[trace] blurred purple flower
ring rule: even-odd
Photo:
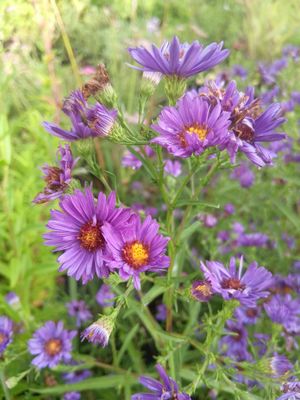
[[[173,176],[176,177],[180,176],[181,172],[182,172],[181,163],[178,161],[167,160],[164,167],[164,171],[168,174]]]
[[[261,314],[261,308],[257,306],[258,307],[251,308],[240,306],[235,311],[235,316],[238,321],[243,324],[255,325],[257,321]]]
[[[248,74],[248,72],[243,66],[239,65],[233,65],[232,70],[232,74],[239,77],[244,80],[245,79],[247,78]]]
[[[167,316],[167,309],[165,305],[163,304],[159,304],[156,308],[156,312],[155,316],[156,320],[161,321],[165,321]]]
[[[52,321],[48,321],[34,333],[33,337],[28,342],[28,348],[30,353],[35,356],[31,363],[40,369],[47,367],[52,368],[57,365],[62,361],[67,362],[71,361],[72,341],[77,332],[75,331],[68,331],[64,329],[63,321],[56,323]]]
[[[254,182],[255,176],[253,172],[249,167],[246,162],[242,162],[239,166],[235,168],[231,174],[231,178],[239,181],[240,182],[240,186],[244,188],[248,188],[252,186]]]
[[[103,307],[110,307],[114,305],[114,300],[115,296],[111,289],[111,287],[107,284],[102,284],[96,295],[96,300],[99,305]]]
[[[0,316],[0,355],[2,355],[2,354],[7,347],[12,341],[13,333],[13,324],[12,320],[5,316]]]
[[[247,349],[248,341],[248,335],[247,331],[244,326],[240,323],[232,320],[228,320],[226,324],[225,332],[229,333],[223,336],[220,341],[219,345],[220,345],[221,350],[225,351],[225,354],[236,361],[240,361],[251,360],[251,357]]]
[[[71,316],[76,318],[76,326],[79,327],[83,324],[82,323],[92,318],[92,314],[91,313],[87,307],[86,303],[82,300],[77,301],[75,300],[66,304],[68,310],[68,314]]]

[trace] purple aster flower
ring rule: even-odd
[[[38,194],[33,201],[35,203],[45,203],[53,200],[62,197],[69,187],[72,179],[72,172],[78,160],[78,158],[74,160],[69,145],[65,145],[65,147],[59,146],[57,153],[57,158],[61,157],[58,162],[59,166],[54,166],[44,165],[41,169],[44,174],[44,178],[46,185],[43,192]]]
[[[161,113],[157,124],[152,125],[152,128],[160,134],[151,141],[160,145],[168,150],[168,152],[176,156],[185,158],[191,156],[192,154],[199,155],[208,147],[217,146],[227,143],[229,139],[229,134],[228,130],[230,122],[228,118],[229,114],[222,111],[220,103],[213,107],[209,105],[207,101],[199,97],[193,97],[186,95],[178,102],[176,107],[165,107]]]
[[[295,103],[293,99],[289,99],[291,100],[284,101],[280,103],[281,112],[283,115],[289,112],[290,112],[294,111],[295,105]]]
[[[247,234],[243,233],[237,238],[236,242],[237,246],[250,247],[266,247],[270,240],[268,236],[262,233],[257,232],[255,233],[251,233]]]
[[[300,269],[300,260],[296,260],[293,264],[293,268],[298,269],[296,270]]]
[[[270,364],[270,367],[272,374],[275,378],[279,378],[291,371],[293,367],[292,363],[288,360],[286,356],[275,353],[271,359],[269,360]]]
[[[208,228],[212,228],[217,225],[218,221],[217,217],[212,214],[206,214],[204,215],[200,215],[199,219],[202,221],[204,226]]]
[[[270,319],[274,322],[282,325],[288,333],[292,334],[296,334],[300,333],[299,302],[298,300],[293,300],[290,295],[280,296],[282,295],[275,295],[268,302],[264,304],[264,308],[266,312]]]
[[[52,321],[48,321],[34,333],[33,337],[28,342],[28,348],[30,353],[36,356],[32,361],[33,365],[40,369],[47,367],[52,368],[57,365],[62,361],[67,362],[71,360],[72,340],[77,332],[75,331],[68,331],[64,329],[63,321],[56,323]]]
[[[248,87],[245,93],[238,91],[235,82],[231,80],[226,89],[211,80],[207,85],[200,89],[197,95],[206,98],[212,104],[216,104],[220,103],[223,110],[230,112],[230,119],[231,123],[229,128],[231,133],[230,139],[226,145],[221,145],[221,148],[226,148],[233,163],[235,160],[236,154],[239,149],[249,158],[251,162],[260,167],[270,164],[275,154],[269,150],[261,146],[261,142],[269,142],[278,141],[283,139],[287,136],[276,132],[276,128],[286,121],[282,116],[282,112],[280,104],[272,104],[266,110],[262,112],[259,99],[254,97],[254,88]],[[191,97],[196,94],[190,93],[189,96]]]
[[[248,324],[255,325],[259,317],[260,317],[261,311],[260,307],[249,308],[241,306],[235,310],[235,316],[238,321],[243,324]]]
[[[107,136],[110,132],[113,126],[117,116],[117,110],[109,110],[104,106],[98,102],[94,107],[89,108],[81,90],[76,90],[67,98],[64,104],[63,111],[70,119],[72,126],[72,130],[67,130],[60,128],[57,124],[49,122],[44,122],[43,125],[46,130],[51,134],[58,137],[63,140],[70,141],[70,142],[91,137],[103,136]]]
[[[263,104],[267,105],[273,102],[276,97],[280,94],[280,90],[279,86],[274,86],[273,88],[267,91],[262,93],[260,96],[261,100]]]
[[[224,230],[217,233],[219,234],[217,235],[218,239],[222,242],[226,242],[229,241],[230,237],[231,236],[229,231]]]
[[[74,391],[72,392],[68,392],[64,394],[63,400],[79,400],[81,399],[81,395],[80,392],[76,392]]]
[[[239,77],[243,79],[243,80],[247,78],[248,74],[248,72],[243,66],[239,65],[234,65],[232,68],[232,74]]]
[[[20,299],[18,295],[14,292],[10,292],[5,296],[5,300],[7,304],[14,308],[19,306],[20,304]]]
[[[167,316],[167,309],[165,305],[163,304],[159,304],[156,308],[156,312],[155,316],[156,320],[161,321],[165,321]]]
[[[104,260],[104,256],[106,252],[106,239],[103,235],[102,227],[105,222],[109,223],[117,230],[125,225],[130,217],[131,211],[123,208],[116,208],[116,196],[113,191],[107,198],[103,193],[99,193],[96,203],[90,188],[86,188],[84,192],[77,190],[71,195],[65,196],[60,202],[60,206],[63,211],[52,210],[50,219],[47,226],[51,231],[44,235],[46,245],[55,246],[55,251],[61,251],[64,253],[58,257],[58,261],[61,265],[59,270],[63,271],[67,270],[69,276],[73,276],[77,280],[81,279],[84,284],[95,276],[99,277],[108,276],[109,272],[107,264]]]
[[[168,174],[173,176],[176,177],[180,176],[181,172],[182,172],[181,163],[178,161],[167,160],[164,167],[164,171]]]
[[[256,307],[256,302],[258,299],[267,297],[269,293],[267,289],[272,285],[272,274],[263,267],[259,267],[256,262],[250,263],[247,270],[242,276],[243,264],[243,256],[240,259],[238,270],[236,267],[236,262],[235,258],[231,258],[228,269],[221,262],[211,261],[207,261],[206,265],[201,261],[201,268],[206,279],[210,281],[213,292],[219,294],[226,300],[235,299],[239,300],[241,304],[247,307]]]
[[[239,166],[235,168],[231,174],[231,178],[239,181],[240,182],[240,186],[244,188],[248,188],[252,186],[254,182],[255,178],[255,174],[253,172],[245,162],[244,162],[239,165]]]
[[[106,347],[109,342],[109,338],[113,330],[114,326],[115,315],[113,314],[107,316],[101,316],[97,321],[93,323],[84,330],[81,335],[81,341],[85,340],[85,339],[94,344],[98,344],[102,347]]]
[[[231,215],[235,213],[235,207],[232,203],[228,203],[224,205],[224,211],[225,211],[227,215]]]
[[[145,206],[144,204],[138,203],[134,203],[131,205],[131,209],[135,211],[137,213],[145,214],[146,216],[149,215],[152,217],[154,217],[158,212],[157,208],[149,206],[150,207]]]
[[[107,284],[102,284],[96,295],[96,300],[99,305],[103,307],[110,307],[114,305],[114,300],[115,296],[111,289],[111,287]]]
[[[0,316],[0,355],[2,355],[2,354],[7,347],[12,341],[13,333],[13,322],[8,317],[4,316]]]
[[[290,57],[296,60],[296,62],[299,58],[300,54],[300,47],[291,44],[287,44],[283,49],[282,54],[284,56]]]
[[[143,223],[139,216],[135,216],[131,219],[132,224],[126,228],[117,232],[112,225],[104,223],[103,230],[108,246],[110,254],[109,259],[109,267],[113,269],[118,269],[121,279],[128,280],[132,275],[135,288],[140,291],[140,280],[139,276],[141,272],[151,271],[156,272],[160,272],[169,267],[169,258],[165,254],[167,243],[169,239],[158,234],[159,224],[148,215]]]
[[[284,240],[287,245],[289,249],[291,249],[295,248],[296,243],[295,238],[291,236],[286,233],[283,233],[282,235],[282,239]]]
[[[239,222],[238,223],[237,221],[232,224],[232,229],[235,234],[242,234],[245,230],[244,226]]]
[[[267,85],[272,84],[276,82],[276,77],[282,69],[286,68],[288,64],[288,62],[286,58],[282,58],[282,59],[275,60],[272,64],[268,65],[261,63],[260,62],[258,66],[259,72],[264,83],[269,84]]]
[[[66,304],[68,310],[68,314],[71,316],[76,318],[76,326],[79,327],[83,324],[82,323],[92,318],[92,314],[91,313],[87,307],[86,303],[82,300],[78,301],[74,300]]]
[[[207,302],[211,299],[213,295],[213,291],[209,281],[205,280],[199,281],[201,280],[196,280],[198,281],[194,281],[190,290],[192,297],[201,302]]]
[[[291,94],[291,98],[296,104],[300,104],[300,92],[298,91],[293,91]]]
[[[71,384],[73,384],[84,380],[92,376],[92,375],[91,371],[84,369],[86,370],[78,370],[76,371],[63,374],[63,379],[66,383]]]
[[[300,398],[300,382],[298,381],[293,381],[291,382],[287,382],[282,385],[281,390],[284,394],[277,399],[278,400],[299,400]]]
[[[219,344],[221,349],[225,349],[225,354],[230,357],[238,361],[243,361],[252,359],[247,349],[248,335],[247,331],[244,326],[240,323],[232,320],[228,320],[226,324],[226,328],[225,330],[228,334],[222,337]]]
[[[142,166],[142,162],[133,154],[128,151],[123,155],[122,162],[123,167],[128,167],[133,169],[136,170],[140,169]],[[146,155],[150,158],[154,156],[155,154],[154,150],[149,146],[145,146],[144,149]],[[140,148],[136,147],[134,149],[139,153],[141,152]]]
[[[207,70],[222,62],[230,53],[227,49],[222,50],[223,43],[213,43],[206,47],[203,47],[198,41],[194,41],[192,44],[184,43],[182,45],[176,35],[169,44],[166,40],[159,49],[154,44],[149,51],[143,47],[129,48],[128,50],[132,58],[142,66],[140,67],[130,65],[131,67],[139,70],[153,72],[159,72],[164,75],[186,78]]]
[[[140,377],[140,383],[145,387],[153,393],[139,393],[132,396],[130,400],[160,400],[164,399],[191,400],[191,397],[187,394],[183,392],[179,392],[178,384],[170,377],[167,374],[163,367],[159,364],[157,364],[156,369],[161,379],[162,383],[155,379],[149,377],[143,376]]]

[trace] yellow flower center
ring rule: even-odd
[[[122,253],[124,261],[130,265],[133,268],[137,270],[144,266],[148,264],[149,258],[149,250],[148,246],[147,246],[142,243],[138,241],[133,241],[135,242],[127,243],[123,248]]]
[[[7,340],[7,336],[5,334],[1,333],[0,334],[0,345]]]
[[[82,247],[89,251],[93,251],[104,246],[104,239],[102,234],[101,229],[98,223],[94,225],[92,222],[89,222],[82,226],[78,238],[80,242]]]
[[[50,356],[54,356],[58,354],[61,351],[62,347],[62,341],[59,339],[51,339],[47,341],[44,348],[45,348],[46,353]]]
[[[210,286],[205,283],[201,284],[198,285],[198,286],[194,288],[194,290],[200,292],[200,293],[204,295],[203,296],[207,297],[211,295],[212,293]]]
[[[196,123],[187,128],[186,131],[187,132],[190,134],[195,134],[197,135],[199,139],[203,141],[206,137],[208,133],[208,129],[207,128]]]

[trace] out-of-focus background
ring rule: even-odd
[[[261,78],[258,69],[258,62],[268,63],[281,58],[284,47],[290,44],[300,46],[299,0],[142,0],[1,0],[0,5],[0,165],[0,285],[2,294],[14,289],[22,299],[24,325],[30,325],[35,310],[56,292],[57,267],[54,256],[42,243],[42,237],[49,210],[47,205],[33,206],[31,200],[43,187],[39,166],[46,162],[52,163],[55,157],[58,140],[44,131],[41,125],[42,120],[61,122],[61,104],[66,95],[92,76],[96,64],[105,63],[110,73],[112,82],[129,117],[133,114],[136,107],[136,95],[140,80],[140,73],[127,67],[125,63],[130,61],[126,47],[154,42],[158,44],[176,34],[183,41],[199,40],[205,44],[222,40],[231,51],[230,59],[202,77],[215,77],[217,73],[230,71],[237,66],[243,66],[247,71],[247,82],[241,74],[235,78],[243,89],[248,83],[260,85]],[[292,90],[300,90],[299,64],[291,62],[277,79],[287,100]],[[296,113],[291,113],[288,129],[291,136],[295,138],[299,137]],[[293,230],[295,218],[288,207],[280,210],[289,222],[289,231]],[[47,312],[48,320],[60,311],[49,304]],[[294,185],[299,185],[299,181],[292,182],[293,170],[291,170],[289,184],[282,193]],[[4,301],[1,305],[1,313],[10,314]],[[264,204],[259,204],[259,212],[265,212]]]

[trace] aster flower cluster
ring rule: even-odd
[[[234,381],[229,393],[239,393],[235,385],[242,382],[250,387],[264,384],[264,378],[271,380],[278,389],[283,382],[281,400],[288,394],[298,396],[298,383],[292,376],[295,365],[279,349],[279,341],[284,341],[286,350],[297,348],[300,331],[299,295],[300,281],[298,271],[285,277],[271,272],[276,266],[261,267],[267,260],[257,251],[254,258],[254,249],[274,251],[276,245],[253,218],[247,228],[238,221],[239,205],[227,202],[218,212],[213,210],[219,207],[211,193],[219,184],[214,175],[230,168],[230,178],[239,181],[242,188],[251,188],[256,177],[250,163],[260,168],[272,164],[272,160],[282,153],[291,156],[289,142],[279,129],[285,121],[282,103],[271,103],[277,95],[275,87],[276,75],[287,65],[287,56],[269,66],[260,64],[260,74],[274,92],[256,98],[252,86],[240,91],[232,76],[241,81],[247,79],[248,71],[240,65],[235,65],[225,77],[207,81],[202,87],[186,91],[187,80],[218,65],[230,55],[221,42],[204,46],[198,42],[182,43],[175,37],[169,42],[165,41],[160,47],[129,47],[129,54],[138,65],[129,65],[143,74],[139,97],[139,112],[129,121],[112,87],[108,73],[102,64],[96,70],[96,75],[66,99],[62,110],[69,120],[69,129],[48,121],[43,124],[47,132],[65,142],[58,147],[56,166],[42,166],[46,188],[34,198],[33,203],[59,202],[51,210],[43,242],[57,254],[58,270],[68,276],[61,276],[59,285],[70,290],[70,300],[64,299],[65,324],[60,316],[37,327],[28,342],[28,350],[32,356],[32,364],[36,369],[54,368],[61,364],[75,368],[59,377],[68,385],[90,378],[91,372],[81,368],[79,362],[81,349],[84,363],[107,370],[111,375],[104,385],[114,382],[115,375],[124,373],[124,379],[115,381],[119,389],[128,376],[129,387],[139,369],[161,362],[155,366],[161,380],[142,375],[139,380],[148,392],[132,394],[132,400],[190,400],[204,382],[209,388],[200,388],[213,397],[217,380]],[[0,349],[1,355],[13,338],[13,322],[6,317],[0,317]],[[166,101],[160,110],[145,109],[161,80],[164,84]],[[297,240],[287,231],[282,230],[281,238],[290,252],[297,248]],[[7,302],[22,317],[20,301],[11,295]],[[77,389],[64,394],[64,400],[77,400],[82,398]],[[104,158],[98,138],[112,142],[107,145]],[[119,155],[123,167],[127,168],[124,173],[114,166]],[[249,159],[236,166],[239,151]],[[111,149],[115,142],[126,147],[118,155],[120,147]],[[258,376],[247,376],[257,364]],[[220,230],[223,223],[232,223],[231,229]],[[299,93],[293,92],[294,103],[300,103]],[[219,243],[210,243],[215,232]],[[273,330],[262,330],[262,321]],[[73,349],[72,342],[76,335],[79,339]],[[276,334],[271,342],[269,333],[274,330]],[[78,162],[77,152],[80,156],[80,168],[75,168]],[[184,362],[187,370],[179,371]],[[214,379],[205,379],[211,373]],[[90,355],[91,344],[95,346]]]

